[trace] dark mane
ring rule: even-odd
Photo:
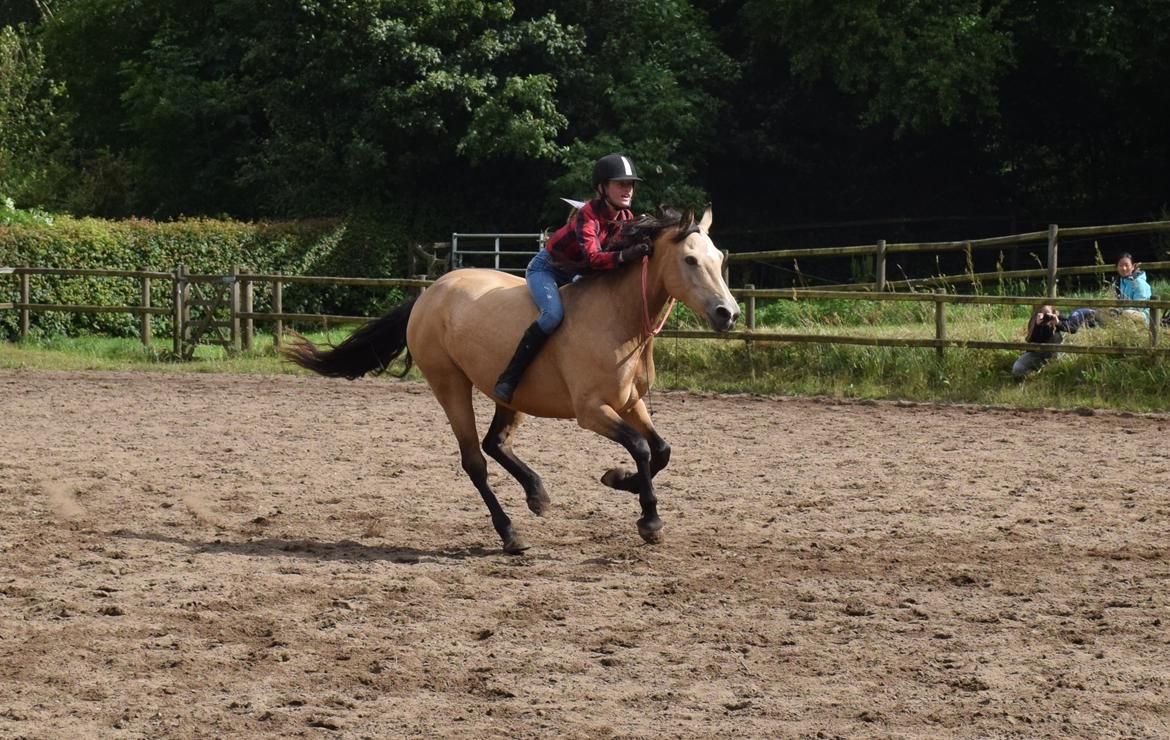
[[[652,242],[658,239],[662,232],[669,229],[678,229],[673,238],[674,242],[680,242],[690,235],[700,231],[692,211],[681,211],[665,206],[659,206],[660,215],[643,214],[634,220],[623,224],[620,233],[606,244],[606,251],[620,250],[632,244],[648,240]]]

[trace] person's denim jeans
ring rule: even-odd
[[[540,312],[537,323],[546,334],[552,334],[563,321],[564,311],[558,288],[573,281],[574,275],[561,272],[551,264],[551,258],[547,250],[542,249],[529,263],[525,276],[529,290]]]

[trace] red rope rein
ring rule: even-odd
[[[641,275],[642,295],[643,316],[644,328],[649,337],[655,337],[662,331],[676,303],[676,299],[672,297],[669,302],[665,313],[655,328],[649,314],[648,303],[648,270],[649,256],[644,256],[642,262],[642,271]]]

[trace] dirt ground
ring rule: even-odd
[[[651,402],[657,426],[673,447],[672,463],[657,477],[665,543],[644,546],[636,533],[637,499],[600,486],[599,475],[625,456],[619,448],[564,421],[529,420],[520,430],[515,450],[543,475],[555,508],[542,519],[527,512],[520,487],[493,463],[492,484],[533,549],[519,557],[503,555],[479,497],[463,474],[445,419],[424,384],[286,377],[0,371],[0,737],[841,737],[1170,736],[1170,457],[1166,417],[655,393]]]

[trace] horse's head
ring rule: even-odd
[[[677,228],[664,228],[655,241],[653,262],[669,295],[681,301],[697,314],[705,316],[713,330],[721,332],[731,331],[740,313],[738,303],[731,294],[722,276],[723,255],[714,245],[708,233],[713,219],[712,210],[709,206],[698,223],[690,212],[680,215]]]

